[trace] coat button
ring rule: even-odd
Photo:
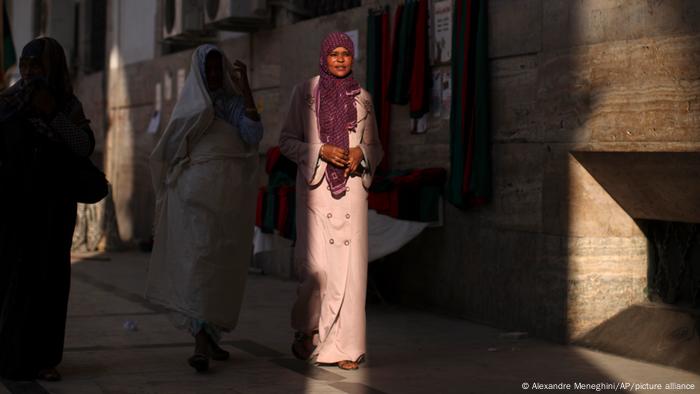
[[[331,213],[327,213],[327,218],[330,218],[328,219],[332,218],[332,214]]]
[[[334,244],[334,239],[331,238],[329,241],[330,244]]]
[[[349,242],[351,241],[347,240],[345,241],[344,242],[345,246],[347,246],[351,243]]]
[[[346,213],[345,217],[347,218],[345,219],[350,219],[350,214],[348,213]]]

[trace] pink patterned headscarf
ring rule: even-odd
[[[317,115],[319,121],[321,141],[349,151],[349,132],[354,132],[357,124],[357,110],[355,106],[355,98],[361,91],[360,85],[354,80],[351,72],[345,78],[339,78],[330,73],[326,63],[327,56],[336,48],[343,47],[354,57],[354,45],[350,37],[341,32],[333,32],[326,37],[322,43],[320,54],[320,76],[318,97],[319,101],[319,110]],[[344,169],[329,164],[326,168],[326,177],[333,197],[340,198],[345,194],[347,180],[344,175]]]

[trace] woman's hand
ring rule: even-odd
[[[249,83],[246,64],[237,59],[232,66],[231,78],[234,85],[241,93],[244,99],[245,105],[245,116],[255,121],[260,121],[260,116],[257,110]]]
[[[348,164],[348,152],[345,150],[336,146],[328,144],[323,144],[320,150],[320,155],[321,159],[337,167],[342,168],[346,168]]]
[[[56,108],[56,104],[55,100],[47,88],[41,86],[34,94],[32,101],[32,105],[35,110],[39,113],[43,115],[49,115],[54,112]]]
[[[358,147],[350,148],[348,158],[348,164],[345,171],[345,177],[347,177],[351,174],[355,173],[361,162],[364,158],[363,151]]]
[[[247,73],[247,65],[239,60],[236,60],[232,66],[231,79],[235,86],[241,93],[244,97],[249,94],[251,94],[251,90]]]

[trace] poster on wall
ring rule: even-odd
[[[451,59],[452,39],[452,0],[443,0],[434,2],[433,24],[432,24],[434,31],[433,38],[433,64],[444,64],[449,63]]]
[[[163,89],[163,93],[165,101],[170,101],[172,98],[173,89],[172,78],[171,72],[168,69],[164,74]]]
[[[450,116],[451,98],[451,71],[449,66],[438,67],[433,69],[432,100],[431,105],[433,117],[448,120]]]
[[[354,51],[354,60],[360,60],[360,55],[359,38],[359,34],[358,30],[354,30],[350,31],[346,31],[345,34],[349,36],[353,42],[354,46],[355,46]]]
[[[152,115],[147,128],[147,133],[150,134],[155,134],[158,132],[160,124],[161,118],[161,113],[159,110],[155,110]]]
[[[183,88],[184,88],[186,77],[186,71],[183,67],[182,69],[178,69],[177,76],[177,98],[178,100],[180,96]]]

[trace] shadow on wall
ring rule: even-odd
[[[378,274],[388,298],[394,301],[438,310],[475,321],[565,342],[568,335],[569,313],[569,206],[570,196],[568,167],[569,151],[574,144],[585,139],[584,123],[595,103],[591,95],[589,60],[579,45],[576,31],[578,8],[569,2],[501,0],[489,2],[489,48],[491,80],[493,182],[494,198],[489,205],[459,211],[446,202],[444,227],[429,229],[398,253],[388,258]]]
[[[460,211],[446,204],[445,226],[428,230],[382,264],[380,284],[389,300],[438,310],[461,317],[562,342],[573,341],[633,303],[643,301],[647,263],[647,243],[641,230],[569,152],[577,150],[670,150],[698,146],[694,101],[698,91],[693,65],[699,50],[690,17],[700,12],[700,5],[686,0],[679,3],[636,1],[608,5],[595,2],[497,0],[489,2],[494,185],[494,201],[486,207]]]

